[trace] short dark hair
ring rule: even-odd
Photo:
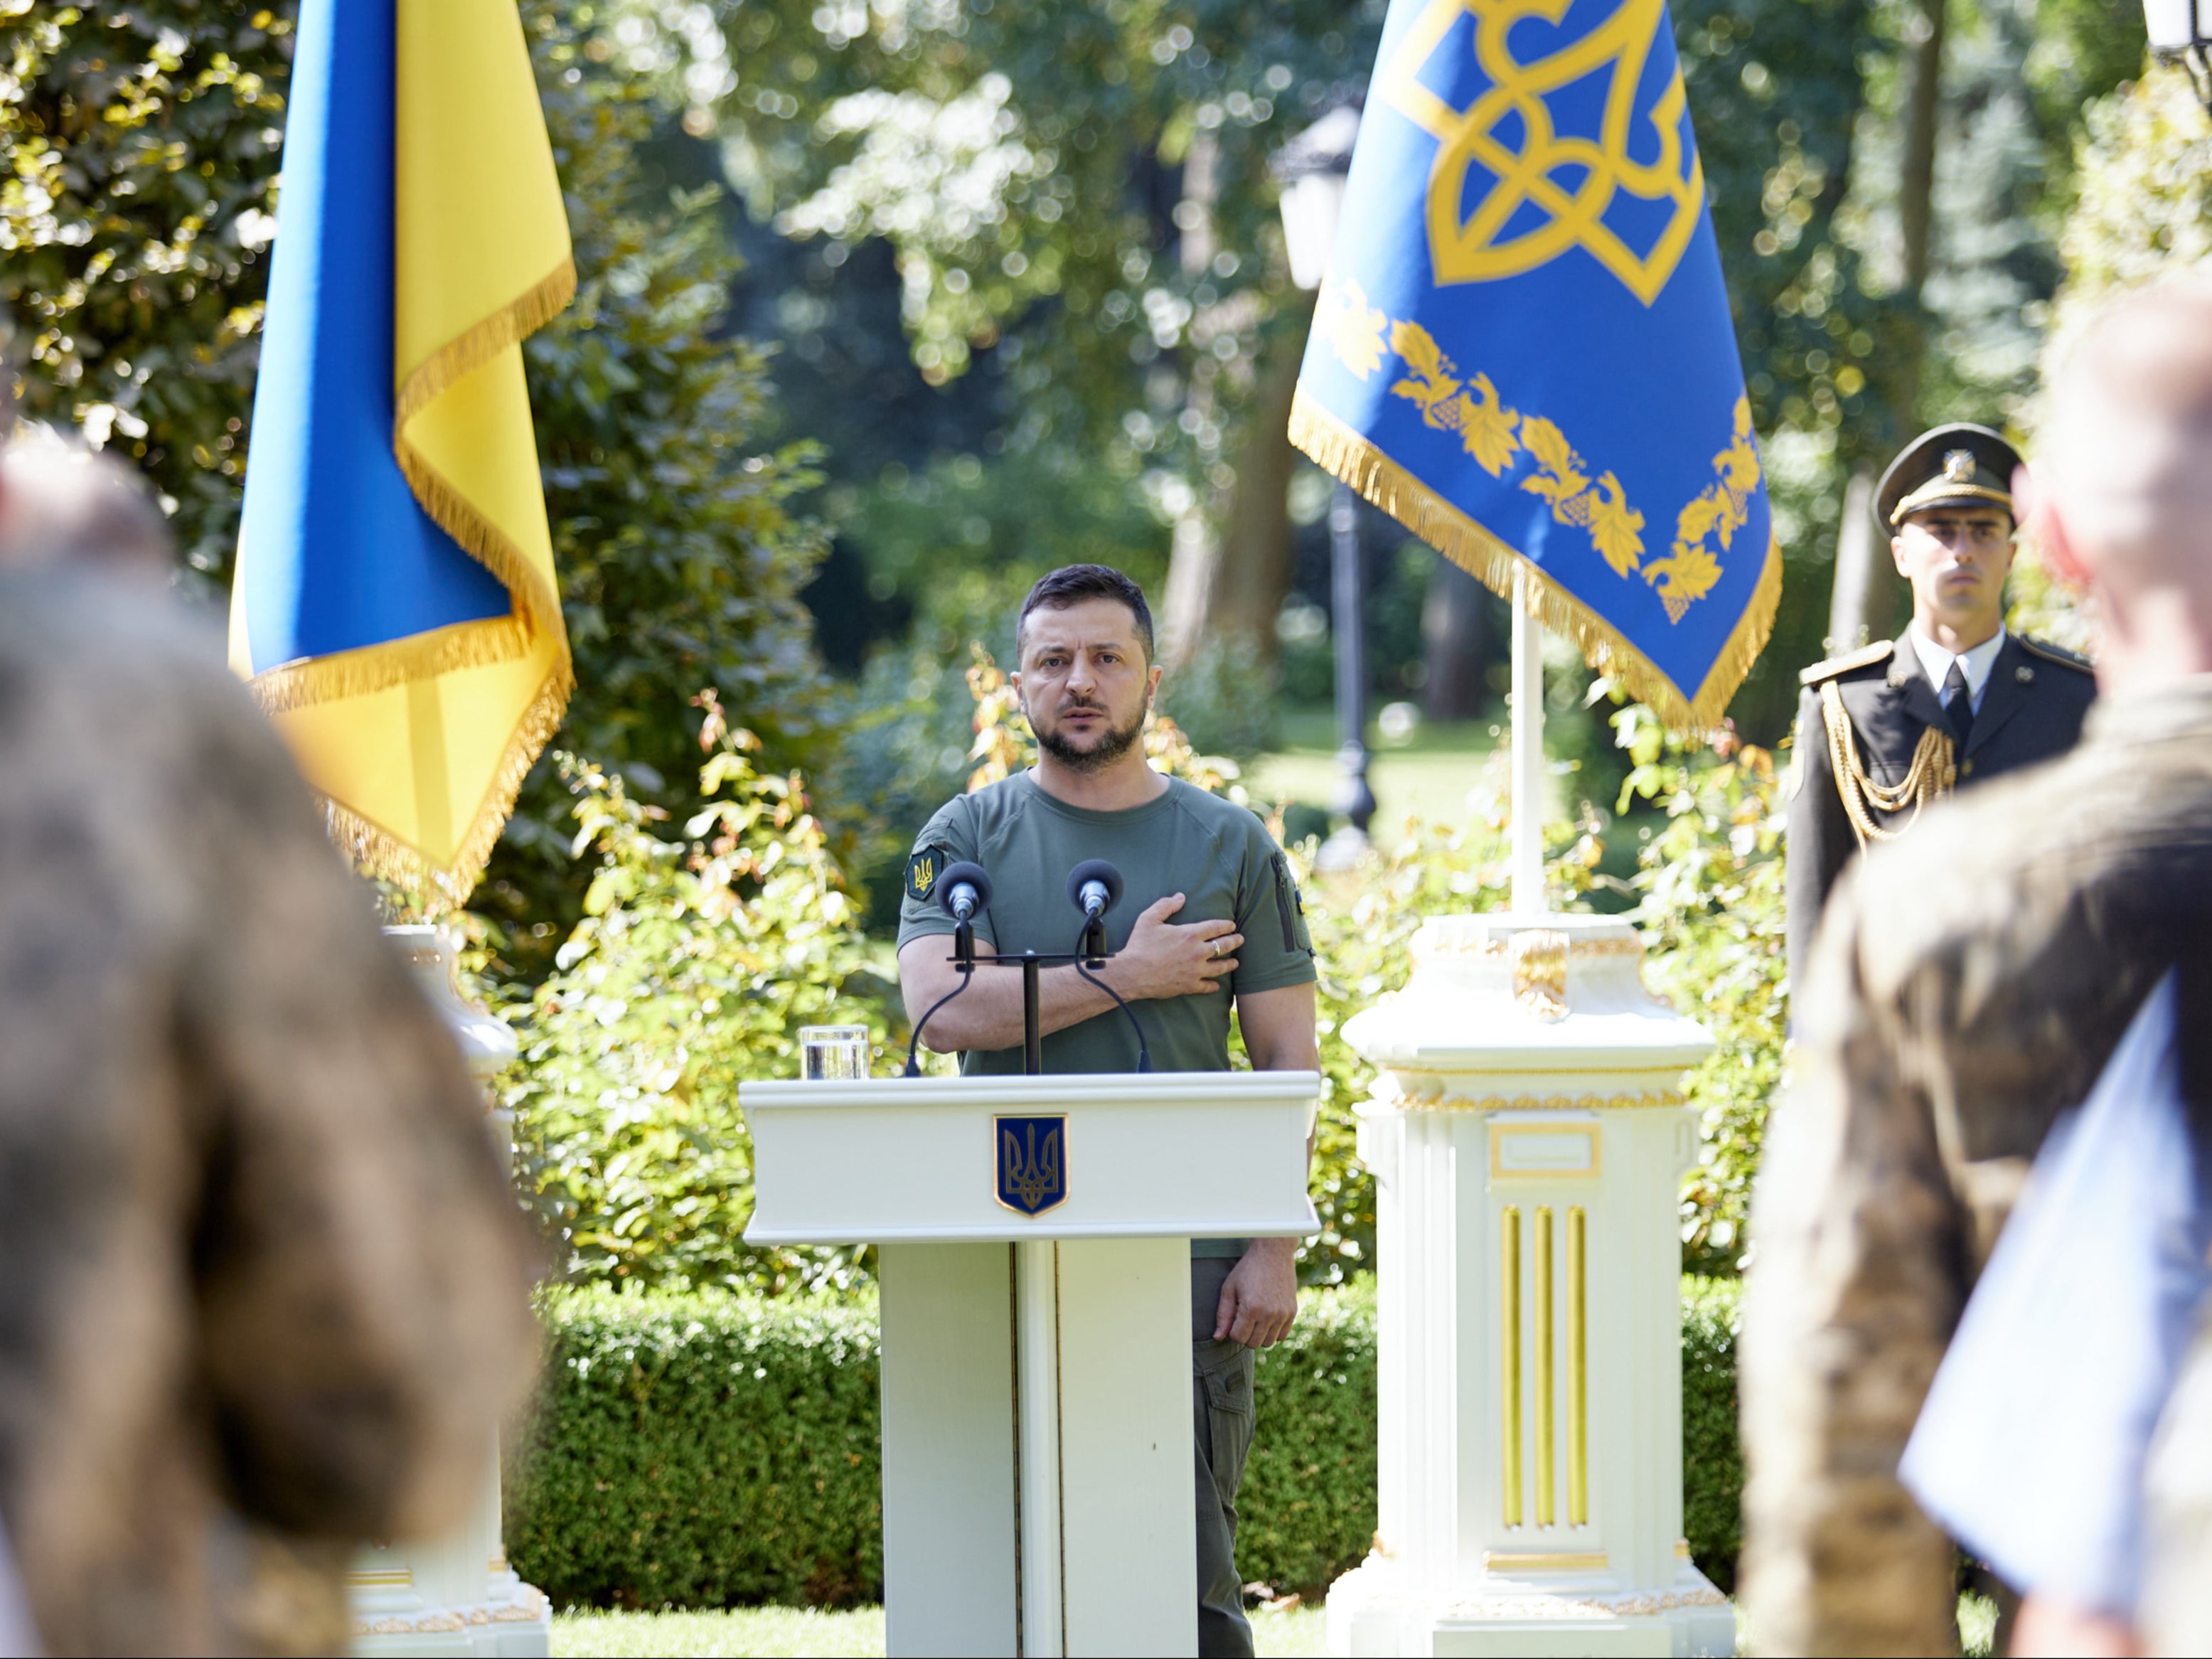
[[[1085,563],[1061,567],[1036,581],[1022,605],[1017,625],[1017,656],[1028,616],[1037,609],[1062,609],[1091,599],[1108,599],[1121,603],[1131,611],[1148,665],[1155,658],[1153,619],[1141,587],[1121,571],[1103,565]]]

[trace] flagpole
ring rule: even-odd
[[[1525,568],[1516,567],[1511,638],[1511,910],[1516,914],[1538,915],[1547,912],[1542,851],[1544,798],[1542,646],[1543,628],[1532,614]]]

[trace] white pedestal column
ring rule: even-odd
[[[348,1579],[353,1621],[352,1654],[360,1656],[449,1656],[456,1659],[542,1659],[550,1652],[550,1611],[544,1595],[518,1579],[504,1556],[498,1462],[495,1445],[483,1496],[465,1528],[434,1543],[369,1547],[362,1552]],[[515,1057],[516,1041],[504,1024],[465,1003],[459,994],[454,948],[450,939],[428,927],[394,927],[386,933],[405,952],[424,989],[448,1022],[474,1076],[486,1081]],[[509,1115],[494,1110],[491,1126],[503,1148],[508,1147]]]
[[[1416,935],[1409,986],[1346,1024],[1346,1040],[1382,1070],[1373,1099],[1360,1109],[1359,1154],[1378,1182],[1380,1525],[1371,1555],[1331,1589],[1327,1605],[1329,1650],[1337,1655],[1726,1654],[1735,1650],[1732,1607],[1689,1561],[1682,1529],[1677,1183],[1698,1147],[1694,1116],[1678,1094],[1681,1073],[1711,1048],[1704,1030],[1655,1000],[1641,984],[1641,940],[1631,925],[1600,917],[1511,914],[1431,920]]]

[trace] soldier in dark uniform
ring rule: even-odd
[[[1898,456],[1881,479],[1875,501],[1899,572],[1913,585],[1914,616],[1905,632],[1804,670],[1788,820],[1788,947],[1793,971],[1802,971],[1827,894],[1848,859],[1863,846],[1907,834],[1927,804],[1952,789],[2056,757],[2074,746],[2095,690],[2088,663],[2069,652],[2004,629],[2004,583],[2014,554],[2013,477],[2021,458],[1996,432],[1961,422],[1929,430]]]

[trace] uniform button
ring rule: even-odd
[[[2032,667],[2026,665],[2019,665],[2015,671],[2016,680],[2022,684],[2032,683],[2034,678],[2034,672]]]
[[[1974,763],[1971,760],[1966,760],[1961,763],[1959,769],[1959,774],[1961,778],[1971,776],[1974,769]]]

